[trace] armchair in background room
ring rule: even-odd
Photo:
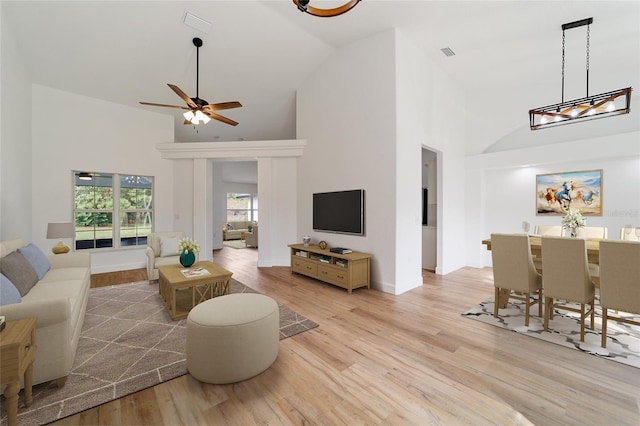
[[[245,243],[247,247],[258,247],[258,225],[254,224],[251,231],[249,231],[245,232]]]
[[[146,255],[148,259],[147,264],[147,272],[149,281],[159,279],[158,266],[162,266],[176,264],[180,264],[179,257],[177,250],[179,241],[187,235],[182,231],[175,231],[171,232],[158,232],[150,233],[147,239]],[[198,259],[198,253],[196,253],[196,262]]]

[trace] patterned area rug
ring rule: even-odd
[[[493,318],[494,302],[492,298],[462,314],[465,317],[514,331],[519,333],[607,359],[635,367],[640,369],[640,327],[609,320],[607,332],[607,348],[601,348],[601,332],[602,319],[600,306],[596,303],[595,325],[594,330],[589,329],[591,320],[587,319],[585,326],[585,342],[580,342],[580,328],[579,315],[570,311],[554,310],[555,314],[554,319],[549,321],[549,331],[544,332],[543,319],[537,316],[538,309],[537,305],[532,308],[533,314],[530,318],[528,327],[524,326],[524,316],[525,306],[523,302],[511,300],[507,308],[499,310],[499,318]],[[623,314],[631,319],[640,320],[640,316],[629,314]]]
[[[45,424],[74,414],[110,401],[186,374],[186,320],[172,321],[158,295],[158,283],[145,281],[136,283],[91,289],[83,328],[77,350],[73,369],[64,387],[59,390],[54,382],[33,386],[33,405],[25,409],[22,390],[19,399],[18,424],[23,425]],[[315,323],[280,304],[280,340],[317,327]],[[231,293],[257,293],[256,291],[232,279]],[[5,397],[1,401],[2,425],[7,425]]]

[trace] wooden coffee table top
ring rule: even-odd
[[[195,263],[191,267],[187,268],[181,265],[172,265],[160,266],[158,269],[171,286],[179,286],[183,284],[188,287],[201,282],[209,281],[213,278],[219,279],[222,278],[229,278],[232,276],[232,272],[227,270],[216,264],[210,261],[200,261]],[[182,272],[184,270],[196,270],[200,268],[206,269],[210,274],[201,276],[191,277],[185,277]]]

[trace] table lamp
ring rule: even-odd
[[[69,252],[70,248],[62,241],[62,238],[73,238],[75,235],[75,227],[74,223],[70,222],[54,222],[48,224],[47,235],[47,239],[60,239],[57,245],[52,248],[52,252],[55,254],[61,254]]]

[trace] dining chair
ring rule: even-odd
[[[640,227],[622,227],[620,233],[620,240],[635,241],[640,241]]]
[[[609,319],[616,321],[640,326],[640,322],[622,317],[618,311],[636,314],[640,314],[640,241],[603,240],[599,242],[600,248],[600,303],[602,310],[602,334],[601,347],[606,348],[607,324]],[[613,315],[608,312],[609,308],[616,311]]]
[[[542,250],[542,261],[544,273],[543,283],[545,302],[544,330],[548,331],[550,318],[552,320],[555,308],[580,313],[580,341],[584,341],[585,318],[590,315],[592,330],[594,326],[595,287],[590,274],[587,256],[586,240],[581,238],[543,236],[541,240]],[[580,304],[580,308],[571,305],[572,301]]]
[[[562,236],[563,234],[563,230],[562,226],[537,225],[534,229],[534,234],[542,236],[543,235],[549,235]]]
[[[607,239],[607,227],[583,227],[577,229],[577,238],[594,239]]]
[[[494,317],[498,319],[500,297],[502,292],[507,293],[506,302],[510,299],[525,301],[525,326],[529,326],[530,307],[538,303],[538,316],[542,318],[542,277],[535,269],[532,258],[529,236],[525,234],[491,234],[491,247],[495,293]],[[532,298],[532,295],[537,293],[537,298]]]

